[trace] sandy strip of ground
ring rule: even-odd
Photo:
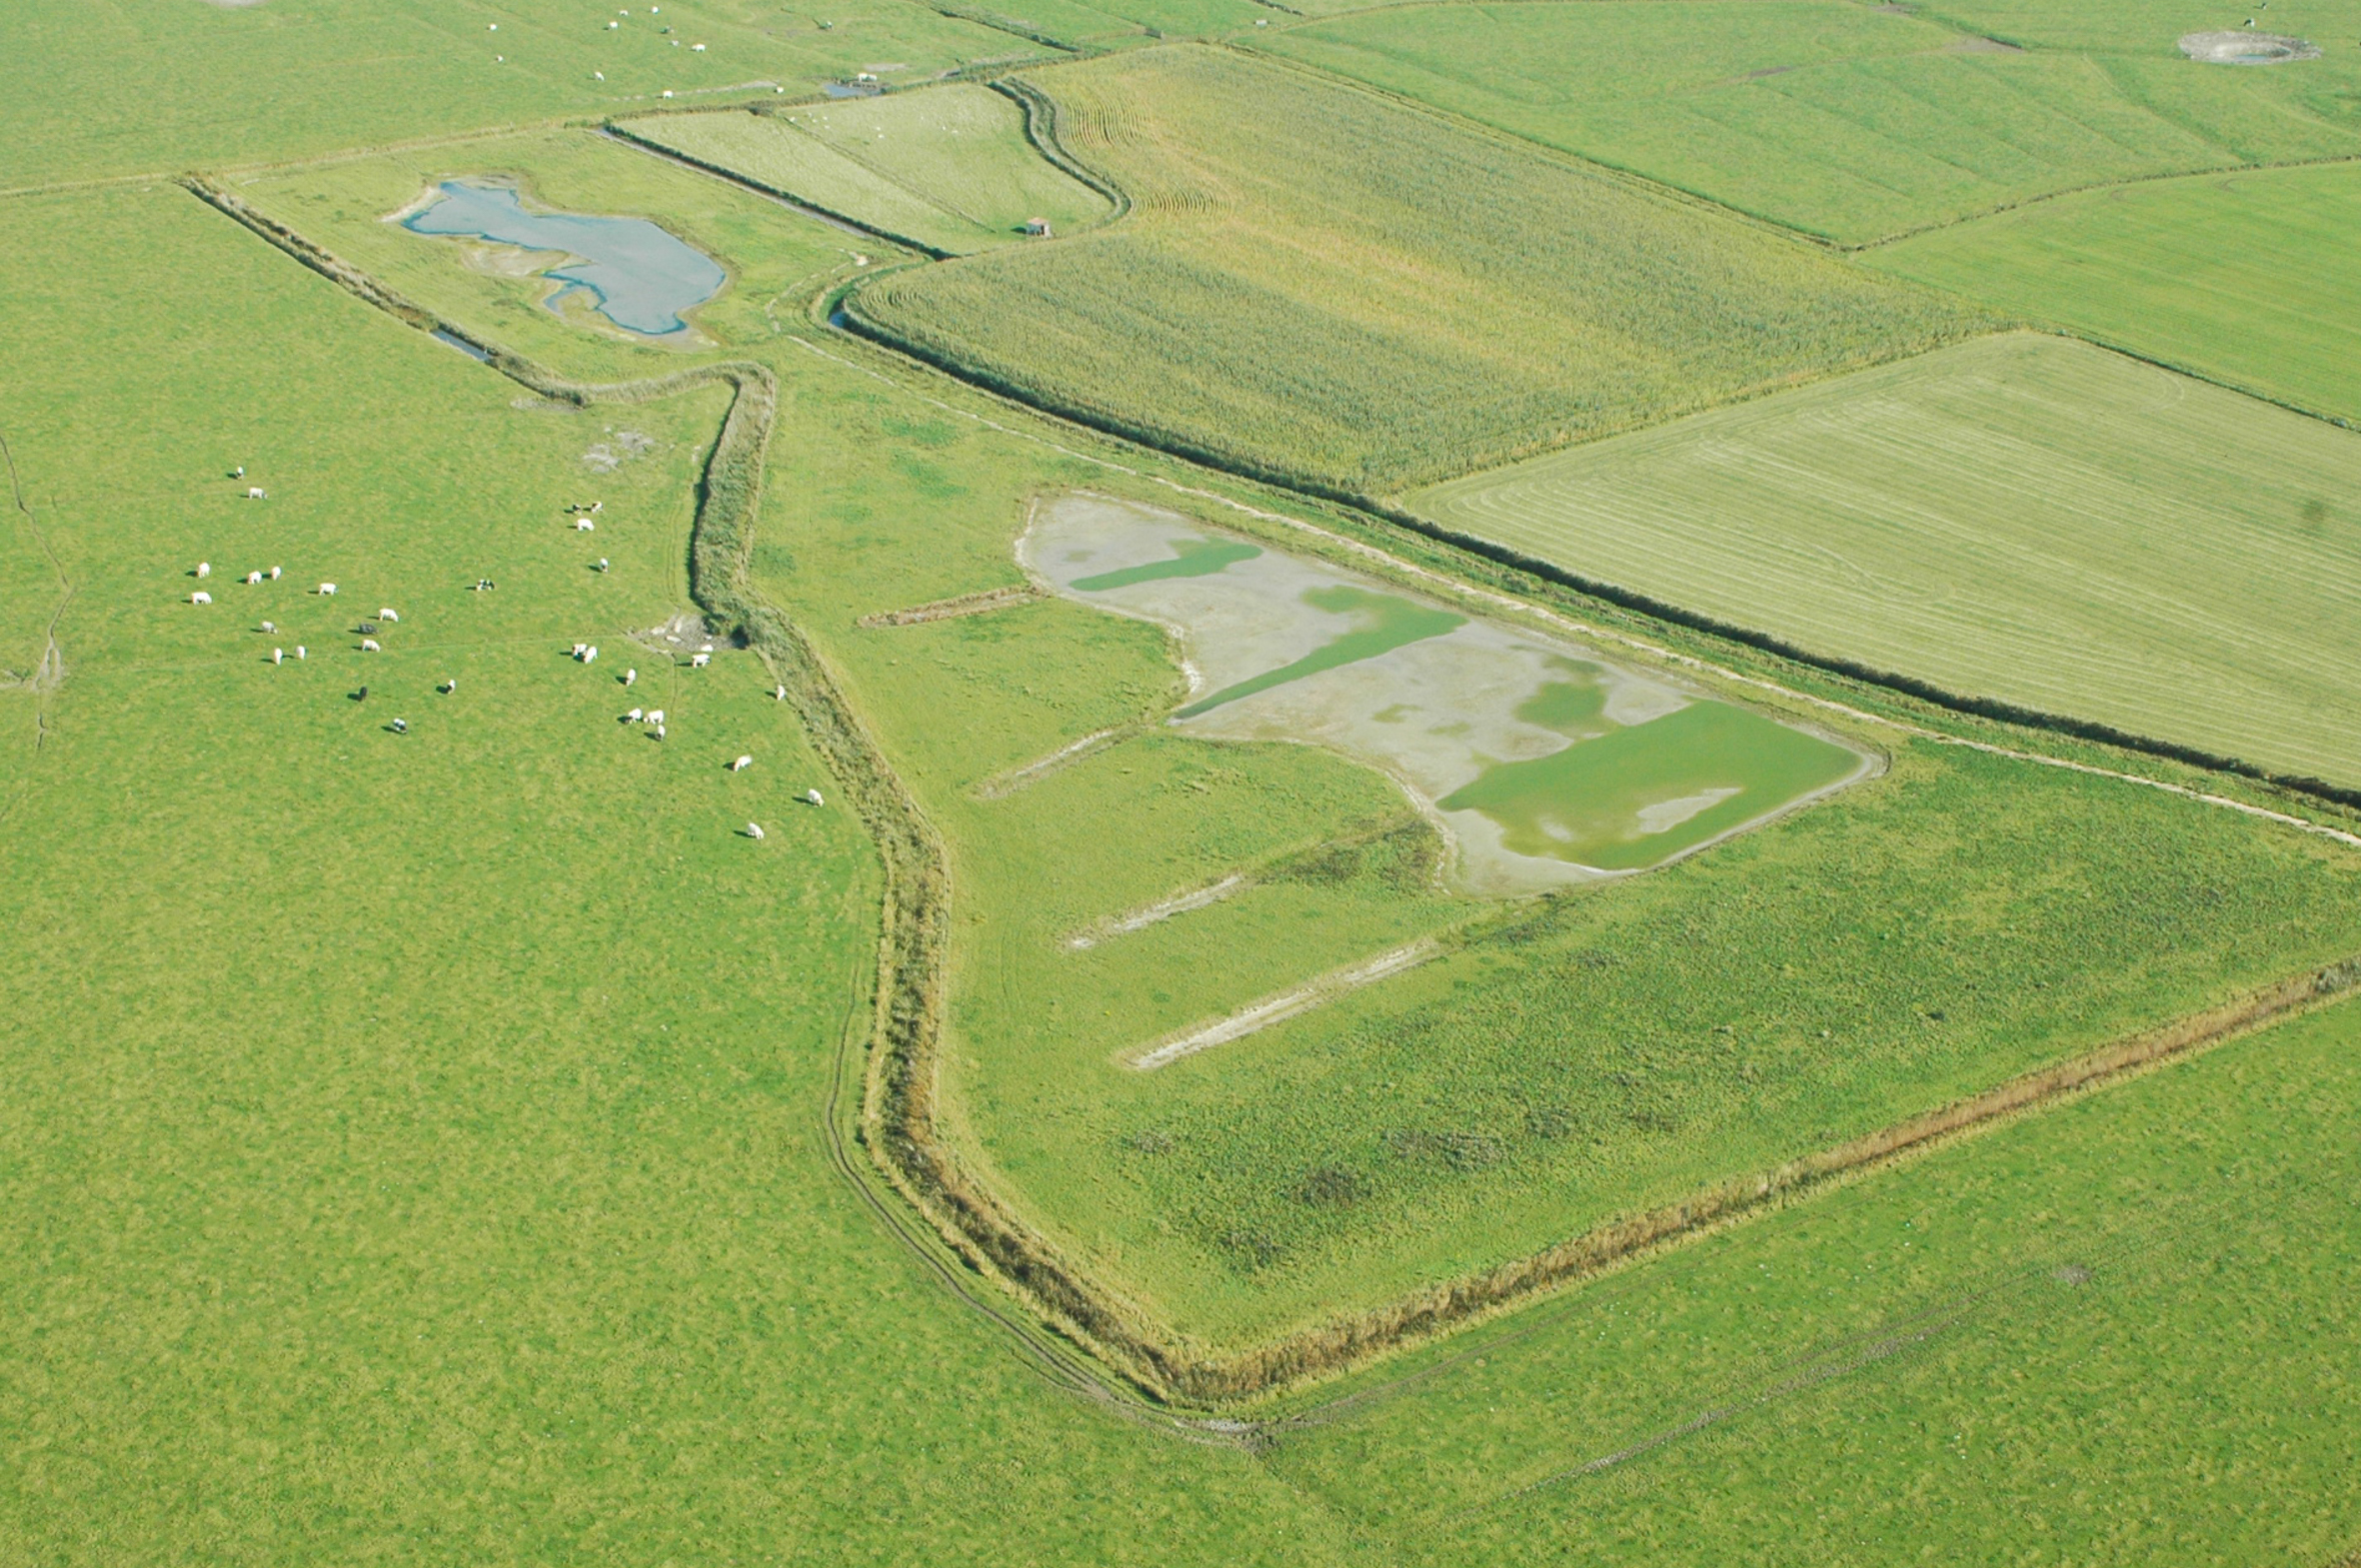
[[[1128,1064],[1142,1071],[1154,1070],[1183,1056],[1229,1042],[1323,1004],[1360,987],[1415,966],[1440,952],[1439,944],[1431,938],[1420,939],[1272,996],[1219,1020],[1174,1037],[1132,1058]]]

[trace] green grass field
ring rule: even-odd
[[[1960,6],[1881,10],[1843,0],[1713,0],[1677,5],[1626,2],[1576,5],[1418,5],[1391,7],[1254,34],[1256,46],[1851,246],[2064,190],[2192,170],[2361,155],[2354,44],[2361,12],[2345,0],[2275,8],[2263,24],[2332,44],[2326,58],[2262,70],[2195,65],[2176,52],[2181,33],[2236,24],[2201,5],[2084,7]]]
[[[1175,46],[1091,61],[1028,78],[1057,101],[1068,150],[1115,181],[1135,202],[1125,221],[1086,236],[896,274],[852,296],[847,309],[877,330],[1048,404],[1237,466],[1377,494],[1794,381],[1924,348],[1972,330],[1980,318],[1933,296],[1886,284],[1756,229],[1280,67],[1212,49]]]
[[[688,607],[690,529],[726,392],[570,410],[370,307],[172,184],[0,196],[0,918],[17,939],[0,1010],[0,1558],[96,1568],[198,1561],[1425,1564],[1512,1561],[2337,1561],[2361,1543],[2351,1492],[2352,1002],[1834,1186],[1308,1391],[1257,1404],[1250,1448],[1084,1396],[978,1304],[1025,1322],[1024,1300],[895,1236],[922,1225],[853,1146],[881,917],[881,854],[753,652],[726,646],[701,670],[633,636]],[[1227,1345],[1398,1294],[2361,947],[2361,856],[2188,798],[1856,727],[1893,756],[1887,775],[1657,874],[1503,909],[1434,884],[1434,835],[1384,776],[1307,746],[1215,744],[1156,728],[1184,685],[1160,631],[1053,597],[911,626],[863,618],[1023,582],[1010,548],[1034,501],[1082,487],[1186,510],[1286,549],[1304,540],[1164,481],[1319,516],[1247,485],[1044,421],[817,325],[810,305],[879,248],[592,131],[536,129],[228,178],[235,193],[465,329],[589,382],[755,359],[780,382],[748,585],[792,614],[951,851],[946,1133],[959,1155],[1136,1307]],[[112,52],[83,61],[46,0],[1,70],[100,82],[155,109],[61,117],[19,143],[34,180],[505,123],[382,43],[379,12],[313,13],[299,0],[118,18]],[[505,257],[382,222],[435,179],[498,174],[564,210],[651,217],[732,275],[681,342],[645,343],[551,311]],[[1691,303],[1724,326],[1780,278],[1779,375],[1967,320],[1765,239]],[[1116,1066],[1120,1046],[1423,934],[1444,953],[1348,1000],[1149,1075]],[[1422,281],[1459,290],[1509,264],[1407,248],[1424,193],[1370,217],[1368,189],[1300,174],[1296,227],[1214,226],[1323,244],[1384,219]],[[723,21],[916,75],[944,67],[838,19],[687,1],[676,36],[724,51]],[[2106,431],[2136,459],[2225,465],[2182,412],[2085,394],[2039,424]],[[1260,180],[1242,128],[1160,119],[1166,197]],[[1244,865],[1251,889],[1079,951],[1064,938]],[[457,11],[471,39],[604,22],[567,6]],[[1308,168],[1359,122],[1263,116]],[[1121,739],[1013,786],[1016,771],[1109,728]],[[219,43],[306,34],[268,71]],[[63,679],[25,685],[55,622]],[[1230,23],[1177,0],[1142,26]],[[1834,383],[1718,417],[1776,411],[1859,383]],[[665,706],[666,742],[616,717]],[[1807,331],[1801,299],[1853,302]],[[1401,390],[1356,371],[1371,410]]]
[[[2361,287],[2346,262],[2361,239],[2361,164],[2165,180],[2065,198],[1919,236],[1869,253],[1868,264],[1976,298],[2025,317],[2047,319],[2081,334],[2332,418],[2361,423]]]
[[[956,84],[927,91],[816,105],[761,115],[742,113],[651,117],[624,127],[636,135],[868,227],[947,253],[968,254],[1024,240],[1027,221],[1042,216],[1061,234],[1108,217],[1107,199],[1044,158],[1026,139],[1023,111],[1015,101],[982,86]]]
[[[661,17],[581,0],[266,0],[251,7],[179,0],[172,4],[95,10],[74,0],[26,0],[0,13],[0,135],[10,149],[4,188],[294,158],[488,127],[529,125],[652,109],[669,93],[677,103],[742,100],[777,88],[799,97],[868,69],[895,83],[924,81],[978,62],[1037,59],[1053,53],[1026,39],[902,0],[862,0],[823,19],[742,0],[675,0]]]
[[[1832,657],[2245,760],[2278,772],[2361,784],[2361,715],[2341,674],[2361,601],[2361,515],[2349,499],[2361,477],[2361,436],[2063,338],[2006,336],[1426,491],[1413,504],[1448,527]]]
[[[2361,1178],[2349,1129],[2361,1014],[2351,1002],[1985,1136],[1676,1253],[1343,1385],[1272,1453],[1271,1466],[1406,1565],[1539,1560],[1667,1565],[1968,1562],[2336,1564],[2361,1543],[2361,1504],[2343,1478],[2361,1458],[2348,1357],[2361,1248],[2352,1196]]]

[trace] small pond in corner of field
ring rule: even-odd
[[[600,313],[625,330],[644,337],[663,337],[686,332],[685,312],[715,297],[727,281],[727,272],[712,259],[648,219],[528,210],[516,187],[489,182],[455,180],[441,183],[434,198],[402,220],[405,228],[425,236],[476,239],[566,258],[539,271],[562,285],[547,303],[554,312],[570,294],[587,293]]]
[[[1818,733],[1598,657],[1589,650],[1463,613],[1312,559],[1291,556],[1157,509],[1090,495],[1043,504],[1018,549],[1025,566],[1067,598],[1174,629],[1186,650],[1192,692],[1171,722],[1184,733],[1227,739],[1317,742],[1393,775],[1453,836],[1462,883],[1475,892],[1506,893],[1654,867],[1876,771],[1874,756]]]

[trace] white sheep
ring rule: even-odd
[[[811,805],[818,806],[824,803],[821,791],[816,788],[810,788],[806,791],[805,798]]]
[[[260,500],[267,499],[266,491],[259,487],[250,487],[246,493],[248,499]]]
[[[740,755],[731,765],[731,772],[742,772],[751,767],[753,760],[750,755]]]
[[[259,630],[266,635],[273,634],[277,631],[275,623],[269,621],[265,621],[261,623]]]
[[[272,652],[272,661],[275,667],[284,663],[284,654],[282,649],[278,648],[274,648]]]
[[[305,646],[299,645],[295,651],[295,657],[300,661],[307,659],[307,650]]]
[[[660,724],[655,727],[653,732],[655,739],[662,743],[666,738],[666,727]]]
[[[212,601],[210,594],[203,591],[196,591],[190,597],[190,602],[194,605],[210,605]]]
[[[456,678],[446,678],[440,689],[444,695],[454,694],[456,690]]]
[[[248,586],[255,586],[261,584],[264,580],[263,575],[260,571],[250,571],[247,575],[245,581]]]
[[[649,724],[659,726],[664,724],[666,717],[665,711],[661,709],[656,709],[648,712],[646,719]]]
[[[776,687],[773,695],[776,701],[784,701],[787,696],[787,690],[784,684]]]
[[[705,668],[710,665],[711,654],[699,653],[692,657],[692,668]]]
[[[381,651],[377,640],[364,638],[361,644],[361,651],[367,653],[376,653]]]
[[[196,565],[195,574],[198,579],[203,579],[209,576],[211,571],[210,563],[201,562]]]
[[[578,642],[571,646],[571,656],[579,661],[588,645]]]
[[[387,623],[399,623],[401,619],[395,610],[388,608],[381,608],[378,614],[378,619]]]
[[[586,664],[597,661],[598,653],[596,646],[590,646],[586,650],[581,661]]]
[[[748,821],[746,828],[746,834],[752,839],[759,842],[764,839],[764,831],[758,822]]]
[[[641,722],[644,716],[642,708],[635,707],[625,715],[625,723],[636,723]]]
[[[269,571],[267,575],[271,581],[277,581],[282,577],[283,572],[281,567],[274,565]]]
[[[636,668],[628,668],[624,674],[622,684],[628,688],[636,683],[637,675]]]
[[[333,597],[338,593],[337,585],[332,582],[324,582],[319,585],[318,594],[323,597]]]
[[[595,523],[587,518],[577,518],[575,525],[576,532],[590,532],[595,531]]]

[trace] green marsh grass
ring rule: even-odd
[[[1985,318],[1927,292],[1865,275],[1764,230],[1291,69],[1228,51],[1175,45],[1079,63],[1022,79],[1057,103],[1063,146],[1131,198],[1125,219],[1089,234],[891,274],[847,299],[853,320],[917,353],[1085,420],[1261,476],[1374,495],[1952,340]]]

